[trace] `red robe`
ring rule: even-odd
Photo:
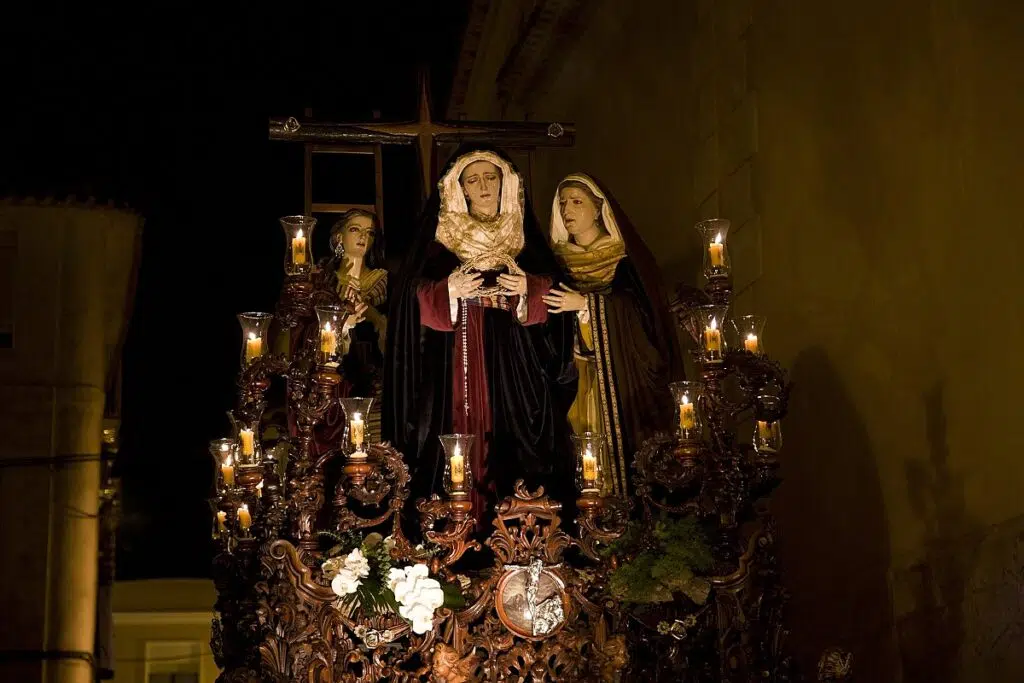
[[[459,301],[455,323],[452,322],[448,283],[446,278],[434,283],[421,285],[417,291],[421,324],[431,329],[442,332],[455,332],[453,349],[451,420],[453,432],[477,436],[469,458],[474,483],[472,494],[475,516],[480,520],[486,501],[485,491],[494,491],[494,481],[488,477],[487,466],[488,444],[493,426],[492,412],[489,404],[488,371],[485,359],[484,328],[484,311],[489,308],[503,309],[507,315],[515,316],[520,297],[500,297],[500,301],[473,299]],[[525,318],[519,321],[523,325],[528,326],[546,323],[548,316],[546,306],[542,300],[552,285],[549,277],[527,275],[527,286]],[[462,320],[466,320],[466,361],[468,376],[464,373]]]

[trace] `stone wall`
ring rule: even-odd
[[[1024,246],[1024,194],[1015,191],[1024,155],[1024,72],[1016,68],[1024,56],[1024,4],[994,1],[927,0],[844,2],[837,0],[703,0],[696,3],[603,1],[583,38],[552,58],[546,86],[509,111],[538,120],[571,120],[579,126],[577,148],[536,153],[533,166],[536,205],[546,221],[552,188],[570,170],[592,171],[610,185],[673,281],[694,280],[700,259],[692,222],[715,214],[734,220],[731,238],[740,313],[755,310],[768,315],[768,350],[790,368],[796,387],[786,430],[785,483],[776,498],[786,579],[794,594],[791,622],[795,647],[806,665],[826,646],[840,644],[854,649],[860,681],[996,682],[1024,680],[1021,537],[1024,532],[1024,431],[1015,428],[1024,363],[1015,343],[1022,333],[1024,288],[1016,274]]]

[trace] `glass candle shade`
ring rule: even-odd
[[[678,438],[682,441],[692,442],[701,440],[703,433],[703,419],[700,404],[703,388],[701,382],[685,381],[669,383],[669,388],[673,398],[678,422],[676,431]]]
[[[726,351],[725,322],[728,311],[728,306],[710,305],[705,305],[694,308],[691,314],[693,319],[690,326],[693,335],[701,351],[701,358],[704,362],[717,363],[722,362]]]
[[[603,488],[604,479],[605,445],[606,440],[603,434],[588,432],[571,435],[574,447],[576,466],[576,486],[583,493],[600,493]]]
[[[223,438],[210,441],[209,452],[213,457],[217,467],[217,488],[220,492],[236,486],[236,443],[234,439]]]
[[[766,323],[765,317],[756,315],[749,315],[736,318],[732,321],[735,332],[734,347],[758,355],[764,355],[764,330]]]
[[[269,326],[273,316],[269,313],[255,312],[247,312],[237,315],[242,331],[241,366],[245,368],[267,352],[269,341],[268,336]]]
[[[262,450],[260,424],[262,415],[244,413],[237,411],[227,411],[234,427],[236,438],[236,461],[238,466],[244,468],[261,466],[262,462]]]
[[[228,515],[227,511],[220,509],[218,501],[211,501],[210,505],[212,513],[212,523],[211,534],[213,539],[220,539],[229,535],[230,529]]]
[[[367,458],[366,447],[366,431],[370,408],[374,398],[351,397],[340,399],[346,423],[343,447],[342,451],[352,459],[363,459]]]
[[[312,246],[313,232],[317,222],[315,218],[308,216],[287,216],[279,219],[286,236],[285,271],[287,275],[303,275],[311,272],[313,263]]]
[[[236,514],[237,527],[239,531],[240,536],[246,538],[251,536],[251,529],[253,522],[252,516],[247,504],[245,503],[241,503],[238,508]]]
[[[448,434],[438,436],[443,446],[445,463],[444,470],[444,489],[450,496],[468,496],[473,484],[473,477],[470,462],[470,457],[475,435],[461,434]]]
[[[763,455],[770,455],[778,452],[782,447],[782,437],[781,424],[779,418],[781,402],[777,396],[769,394],[763,394],[757,397],[757,403],[755,409],[755,419],[752,440],[752,445],[757,453]]]
[[[334,304],[316,306],[316,313],[318,321],[319,333],[315,340],[317,361],[319,365],[334,368],[338,367],[344,352],[344,323],[347,315],[342,306]]]
[[[753,437],[753,445],[756,452],[762,455],[768,455],[777,453],[782,447],[782,439],[781,424],[779,420],[756,420]]]
[[[695,227],[701,235],[702,240],[703,270],[705,277],[709,279],[727,277],[731,270],[731,260],[729,256],[727,245],[727,238],[731,222],[725,219],[716,218],[698,222]]]

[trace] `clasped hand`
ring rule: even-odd
[[[548,294],[543,297],[543,301],[547,304],[549,313],[555,313],[576,312],[586,310],[587,305],[586,298],[563,283],[559,283],[559,289],[551,289]]]
[[[449,275],[448,282],[450,295],[460,299],[470,298],[476,295],[483,284],[483,275],[479,273],[464,273],[457,271]],[[524,296],[527,292],[527,280],[524,274],[503,274],[498,276],[497,281],[507,294]]]

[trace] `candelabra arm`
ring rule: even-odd
[[[468,538],[475,525],[475,521],[469,514],[472,509],[472,502],[464,498],[455,498],[443,501],[436,494],[429,499],[418,500],[416,505],[421,517],[420,524],[426,539],[442,549],[442,555],[437,558],[439,566],[446,569],[455,563],[469,550],[480,550],[481,546],[478,541]],[[446,521],[442,530],[434,530],[434,526],[440,520]]]
[[[603,498],[596,494],[584,493],[578,500],[577,505],[580,511],[577,521],[579,528],[579,539],[573,542],[588,558],[597,562],[601,561],[597,544],[609,544],[618,539],[625,532],[628,519],[628,504],[624,500],[616,498]]]

